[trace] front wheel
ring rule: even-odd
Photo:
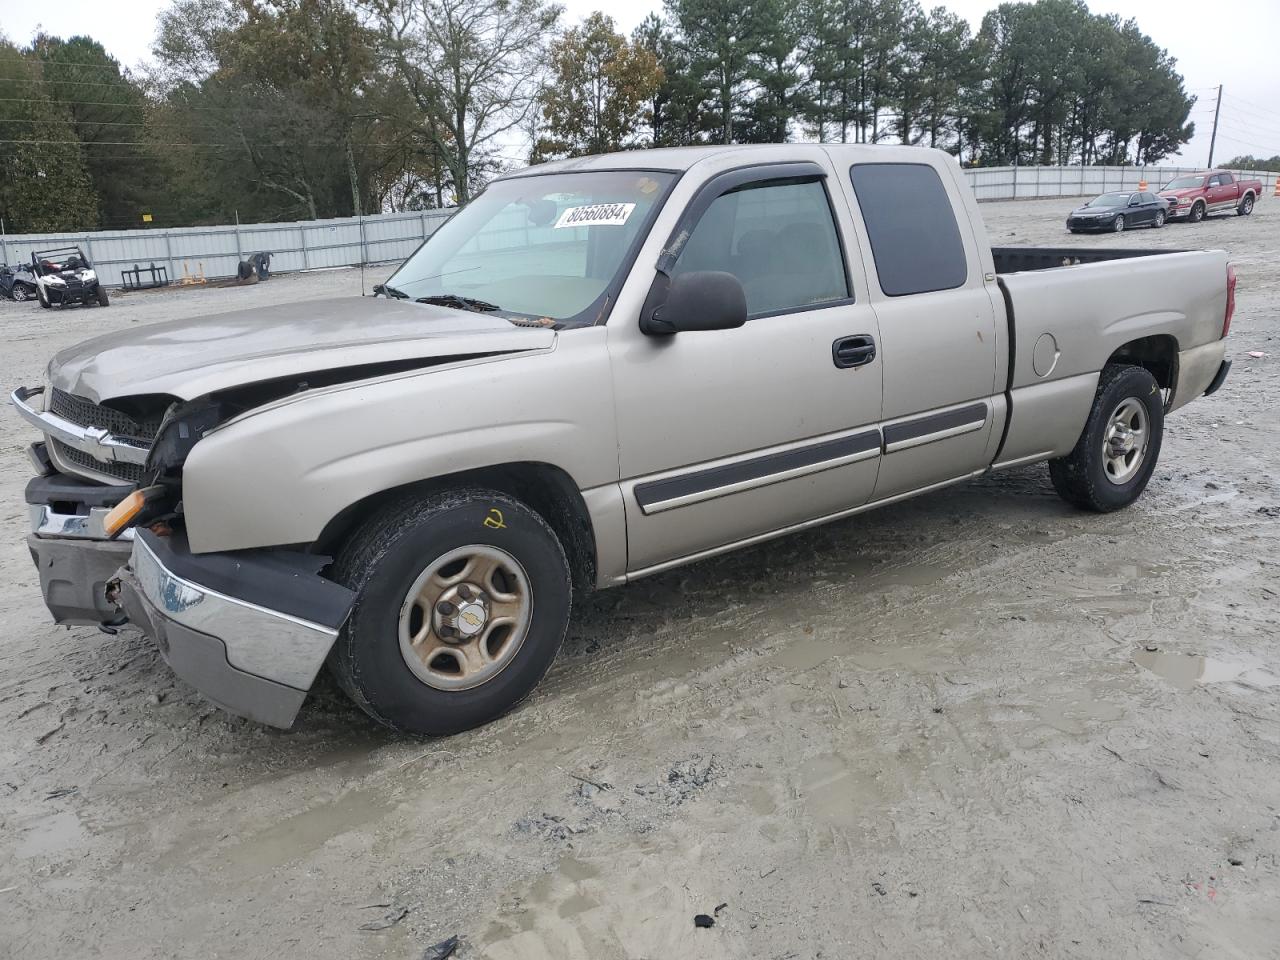
[[[96,294],[96,299],[98,304],[103,307],[108,307],[110,302],[107,289],[100,284],[97,289]]]
[[[1205,218],[1205,207],[1203,203],[1197,202],[1193,206],[1189,214],[1188,218],[1191,223],[1199,223]]]
[[[1115,219],[1112,228],[1114,232],[1119,233],[1124,231],[1126,227],[1126,221],[1124,215],[1118,215]]]
[[[1072,452],[1065,457],[1049,461],[1050,476],[1055,489],[1064,500],[1076,506],[1098,512],[1108,512],[1128,505],[1139,497],[1147,485],[1158,459],[1162,438],[1164,406],[1159,385],[1150,372],[1141,367],[1126,365],[1108,365],[1102,372],[1092,408],[1084,429]]]
[[[1252,213],[1254,205],[1254,198],[1251,194],[1246,196],[1240,205],[1237,209],[1237,214],[1241,216],[1247,216]]]
[[[513,708],[531,692],[555,658],[568,626],[573,585],[566,555],[554,532],[541,516],[517,500],[492,490],[469,488],[405,499],[378,512],[352,537],[335,561],[332,578],[357,592],[356,601],[329,660],[340,687],[371,717],[399,731],[436,736],[455,734],[491,721]]]

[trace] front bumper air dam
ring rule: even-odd
[[[133,544],[129,541],[84,540],[80,539],[47,539],[32,534],[26,540],[39,574],[42,594],[55,622],[59,624],[98,624],[114,620],[120,616],[117,607],[106,599],[107,583],[114,579],[120,567],[129,561]]]
[[[121,604],[131,623],[152,638],[174,672],[215,704],[235,714],[279,728],[290,728],[354,601],[355,593],[315,573],[328,558],[275,551],[252,551],[241,554],[193,555],[179,536],[161,538],[146,530],[137,530],[128,566],[119,571]]]

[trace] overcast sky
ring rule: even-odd
[[[1206,164],[1217,84],[1225,85],[1215,158],[1220,162],[1244,152],[1266,157],[1280,154],[1280,73],[1275,48],[1280,36],[1280,0],[1240,0],[1221,6],[1196,0],[1090,0],[1090,10],[1135,18],[1141,29],[1176,57],[1189,92],[1199,98],[1191,118],[1196,122],[1197,135],[1180,156],[1183,164]],[[133,66],[148,59],[155,15],[168,4],[165,0],[57,0],[54,4],[5,0],[0,27],[11,40],[25,44],[40,25],[55,33],[77,32],[92,36],[125,65]],[[561,0],[572,23],[596,9],[607,9],[626,33],[651,10],[661,9],[661,0]],[[943,0],[944,5],[968,18],[975,30],[994,0]]]

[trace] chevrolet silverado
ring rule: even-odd
[[[1141,495],[1159,458],[1166,415],[1219,387],[1228,371],[1224,345],[1234,305],[1234,275],[1224,253],[989,247],[978,206],[952,156],[918,147],[791,145],[647,150],[550,163],[501,177],[439,229],[371,297],[297,303],[109,333],[56,355],[41,384],[13,391],[15,410],[44,434],[31,448],[30,549],[54,620],[146,632],[176,673],[230,712],[288,728],[325,662],[352,699],[377,720],[406,732],[445,735],[493,720],[529,694],[551,664],[566,632],[574,597],[996,471],[1043,461],[1060,496],[1085,510],[1111,511]]]

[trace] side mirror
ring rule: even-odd
[[[667,335],[679,332],[728,329],[742,326],[748,317],[744,290],[738,279],[730,273],[717,271],[695,271],[678,275],[671,280],[665,301],[641,319],[641,332],[650,335]]]

